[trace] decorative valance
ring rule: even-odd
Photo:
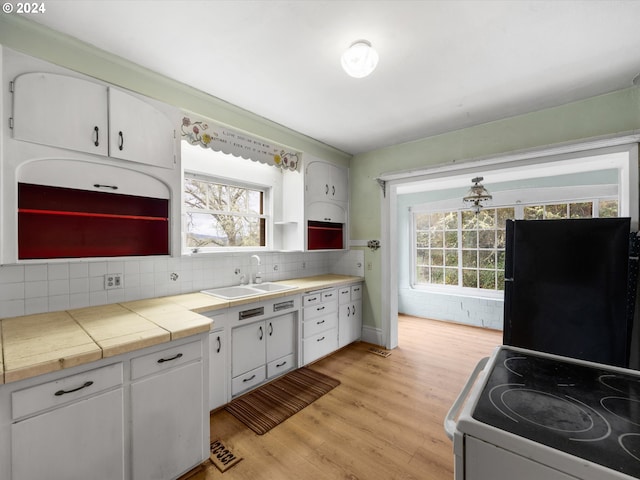
[[[199,119],[190,114],[184,114],[181,130],[182,134],[182,139],[192,144],[251,160],[279,167],[286,170],[297,170],[302,154],[272,142],[215,123],[208,120]]]

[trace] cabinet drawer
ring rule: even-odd
[[[123,384],[123,371],[122,362],[92,370],[17,391],[12,393],[12,419],[16,419],[72,401],[84,398],[105,390],[119,386]]]
[[[337,297],[337,291],[335,290],[328,290],[330,291],[325,291],[321,292],[322,302],[330,302],[336,299]]]
[[[304,321],[322,316],[337,311],[337,298],[334,301],[326,303],[322,303],[314,306],[305,308],[304,311]]]
[[[263,365],[242,375],[240,375],[232,379],[232,397],[263,382],[266,377],[266,370],[265,365]]]
[[[303,307],[305,307],[319,304],[322,300],[322,296],[320,292],[303,296]]]
[[[351,287],[346,286],[348,287],[343,287],[338,290],[339,302],[341,304],[348,303],[351,299]]]
[[[279,359],[273,361],[267,364],[267,377],[271,378],[287,371],[294,367],[294,356],[295,355],[291,354],[286,356]]]
[[[362,297],[362,286],[360,283],[359,285],[355,285],[351,287],[351,300],[360,300]]]
[[[305,365],[315,360],[334,352],[338,347],[337,328],[334,328],[303,340],[303,360]]]
[[[303,338],[307,338],[317,334],[323,331],[336,327],[338,322],[338,317],[336,313],[330,313],[330,314],[304,321],[303,324]]]
[[[132,380],[143,377],[147,375],[170,369],[202,358],[202,345],[200,341],[190,343],[173,347],[137,358],[131,359],[131,376]]]

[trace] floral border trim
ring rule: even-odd
[[[300,162],[301,153],[288,151],[281,146],[273,144],[258,138],[218,125],[212,124],[202,120],[194,120],[185,115],[182,120],[181,133],[183,139],[193,145],[199,145],[204,148],[208,148],[262,163],[270,164],[283,169],[296,171]]]

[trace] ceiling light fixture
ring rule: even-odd
[[[355,78],[362,78],[371,74],[378,64],[378,54],[369,41],[363,40],[358,40],[351,45],[343,54],[341,58],[341,63],[343,68],[347,74]]]
[[[471,180],[474,184],[469,190],[467,194],[463,199],[463,202],[471,208],[477,215],[483,207],[484,203],[490,201],[492,197],[483,185],[479,182],[483,181],[483,177],[476,177]]]

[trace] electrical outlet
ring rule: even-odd
[[[368,262],[367,263],[367,270],[370,271],[372,270],[372,262],[370,261]]]
[[[105,290],[122,288],[123,286],[122,278],[122,274],[118,273],[116,274],[108,274],[104,275],[104,286]]]

